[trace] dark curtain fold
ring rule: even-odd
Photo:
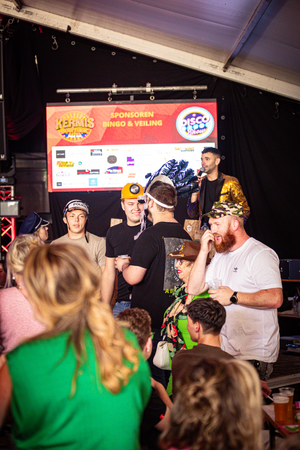
[[[12,35],[6,42],[4,48],[4,60],[5,68],[4,72],[5,76],[5,102],[7,121],[7,130],[8,138],[12,140],[17,140],[24,137],[39,124],[43,116],[43,109],[42,96],[35,58],[34,43],[31,29],[29,24],[20,21],[15,27]]]
[[[300,220],[299,181],[300,153],[299,149],[300,103],[280,96],[165,62],[102,44],[55,31],[58,49],[53,51],[53,30],[47,29],[32,31],[30,24],[23,24],[20,32],[24,38],[24,46],[14,44],[10,58],[6,62],[6,73],[12,71],[11,83],[8,87],[10,102],[11,130],[21,133],[31,131],[40,113],[39,83],[32,57],[36,53],[38,57],[44,107],[46,102],[64,102],[64,96],[56,93],[57,88],[79,88],[108,87],[115,83],[119,86],[145,86],[147,82],[159,86],[204,84],[209,89],[197,93],[198,98],[216,98],[218,109],[218,131],[219,149],[225,157],[220,166],[221,172],[238,177],[251,208],[251,214],[246,226],[248,233],[273,248],[281,258],[300,258]],[[105,236],[111,217],[123,217],[120,207],[120,192],[92,192],[88,193],[51,193],[50,198],[51,211],[54,219],[53,228],[54,238],[63,234],[67,231],[61,219],[63,206],[72,198],[81,198],[91,205],[91,214],[88,229],[99,236]],[[192,99],[192,92],[175,92],[155,93],[156,99]],[[83,95],[71,95],[71,101],[107,101],[107,94]],[[182,199],[176,211],[176,217],[183,223],[186,213],[185,208],[186,200]],[[114,96],[114,100],[128,100],[128,96]],[[135,96],[135,100],[148,100],[147,96]],[[20,64],[26,60],[30,61],[30,67]],[[278,114],[275,103],[279,103]]]

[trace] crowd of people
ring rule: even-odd
[[[176,190],[172,183],[155,179],[146,190],[137,183],[128,183],[121,191],[121,205],[125,215],[125,221],[109,229],[105,239],[87,232],[89,206],[78,198],[68,202],[63,211],[63,220],[67,227],[67,234],[47,244],[49,223],[33,212],[26,218],[8,252],[6,285],[0,292],[0,343],[2,347],[0,375],[0,424],[12,421],[12,436],[17,449],[101,449],[156,450],[160,449],[213,450],[262,450],[262,398],[271,392],[266,383],[279,353],[279,333],[277,309],[283,301],[278,257],[272,249],[247,235],[244,226],[250,211],[237,179],[218,173],[220,155],[217,149],[206,149],[201,157],[207,178],[198,178],[200,196],[189,199],[188,210],[197,203],[198,216],[207,229],[199,242],[194,242],[174,217],[177,200]],[[162,346],[160,341],[166,343],[169,365],[168,370],[158,367],[154,357]],[[223,199],[223,188],[226,183],[232,188],[232,197]],[[114,296],[116,276],[118,290]]]

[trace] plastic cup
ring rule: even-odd
[[[218,289],[221,285],[222,287],[222,280],[218,279],[214,279],[210,281],[208,281],[208,285],[209,289]]]
[[[289,401],[289,397],[286,396],[279,393],[280,394],[273,394],[274,407],[275,413],[275,422],[280,425],[282,425],[286,424],[287,420],[287,409]]]
[[[288,396],[289,400],[287,412],[289,418],[292,418],[293,414],[293,404],[294,392],[294,388],[286,387],[279,389],[280,394],[287,396]]]

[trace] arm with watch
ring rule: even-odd
[[[218,301],[224,306],[232,304],[238,304],[242,306],[255,308],[268,309],[278,308],[282,303],[282,289],[278,288],[266,289],[251,293],[238,292],[226,286],[222,286],[217,289],[211,289],[208,291],[210,298]]]
[[[251,293],[242,292],[236,291],[227,286],[221,286],[217,289],[209,289],[208,293],[211,298],[218,301],[224,306],[237,304],[242,306],[259,309],[271,309],[280,307],[283,299],[281,288],[274,288],[264,289]],[[208,289],[208,285],[205,280],[207,255],[211,249],[212,242],[214,238],[211,231],[207,230],[203,235],[201,241],[201,246],[200,251],[192,269],[190,275],[187,288],[188,294],[196,295],[206,291]],[[212,266],[214,260],[211,263]]]

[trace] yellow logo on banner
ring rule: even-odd
[[[94,119],[81,112],[77,111],[73,111],[64,114],[60,119],[55,119],[55,128],[64,139],[70,142],[78,142],[82,141],[88,137],[94,127]]]

